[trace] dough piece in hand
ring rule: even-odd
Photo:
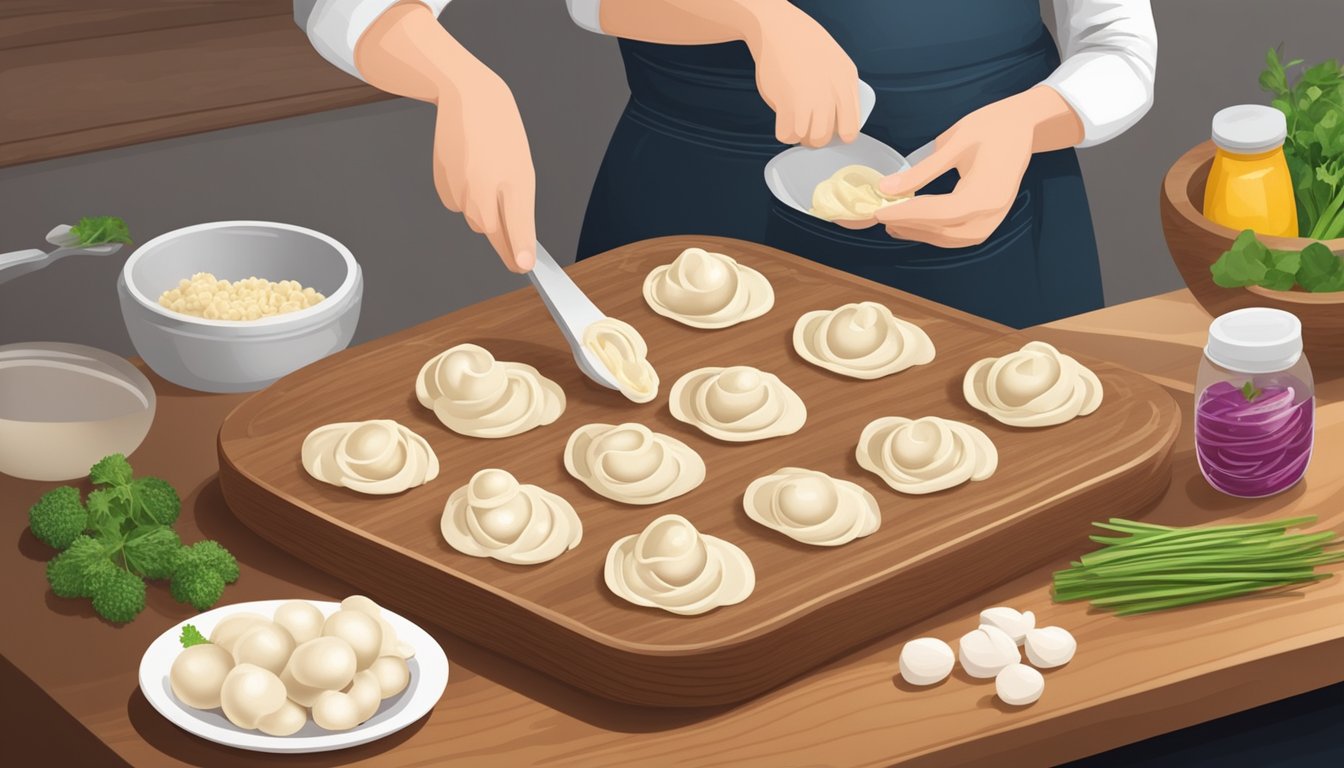
[[[520,484],[511,473],[501,469],[485,469],[476,473],[466,485],[454,491],[447,501],[441,520],[441,531],[448,544],[461,553],[476,557],[487,557],[518,565],[529,565],[547,562],[578,545],[582,535],[582,525],[573,507],[559,496],[533,485]]]
[[[669,408],[675,418],[696,427],[712,437],[731,442],[744,442],[791,434],[798,431],[806,421],[807,411],[802,399],[775,375],[747,366],[737,366],[728,368],[701,368],[685,374],[673,385],[669,398]]]
[[[557,384],[541,375],[534,367],[522,363],[497,361],[488,350],[474,344],[458,344],[425,362],[417,377],[415,391],[421,405],[434,411],[439,420],[452,431],[466,436],[482,438],[501,438],[513,436],[555,421],[563,413],[566,403],[564,392]]]
[[[774,292],[769,282],[759,271],[740,264],[732,257],[698,248],[687,248],[670,264],[655,267],[643,282],[643,295],[649,306],[657,313],[692,327],[707,329],[724,328],[764,315],[774,305]]]
[[[406,427],[392,420],[371,420],[362,422],[334,423],[315,429],[306,437],[301,450],[301,460],[306,471],[317,480],[363,493],[376,495],[395,494],[426,483],[438,476],[439,460],[426,440]]]
[[[935,351],[932,341],[919,326],[897,317],[885,305],[865,301],[844,305],[832,310],[811,311],[801,316],[795,325],[793,339],[794,349],[807,362],[838,374],[860,379],[871,380],[899,372],[915,365],[927,364],[934,359]]]
[[[604,575],[607,586],[614,594],[636,605],[659,608],[679,615],[698,615],[718,607],[742,602],[752,593],[755,583],[754,569],[746,554],[738,547],[724,540],[698,532],[688,520],[678,515],[665,515],[654,520],[642,533],[622,538],[613,545],[607,556]]]
[[[1094,412],[1103,401],[1102,383],[1092,371],[1045,342],[1032,341],[1017,351],[1000,357],[980,359],[968,369],[963,381],[963,393],[969,404],[1007,425],[1031,428],[1057,425]]]
[[[700,456],[686,444],[667,435],[656,433],[637,423],[614,425],[597,423],[581,427],[572,434],[565,448],[565,469],[596,493],[618,502],[635,505],[655,504],[684,494],[699,486],[705,478],[705,465]]]
[[[926,494],[950,488],[970,480],[984,480],[991,476],[997,467],[997,449],[981,430],[961,422],[929,416],[914,420],[901,417],[882,417],[868,424],[862,432],[856,452],[856,458],[861,467],[875,473],[893,489],[906,494]]]
[[[816,186],[812,198],[812,215],[831,221],[845,220],[856,221],[872,219],[879,208],[909,200],[910,196],[896,197],[888,196],[881,192],[879,185],[884,175],[873,168],[861,165],[851,165],[842,168]]]
[[[817,471],[790,467],[785,467],[770,475],[756,479],[748,487],[744,495],[744,509],[752,520],[782,533],[799,542],[819,546],[838,546],[871,534],[879,528],[881,520],[877,501],[868,491],[854,483],[838,479]]]
[[[644,403],[653,400],[658,393],[659,377],[647,358],[647,344],[635,328],[621,320],[605,317],[591,324],[585,329],[582,344],[593,352],[601,363],[617,381],[621,393],[633,402]]]

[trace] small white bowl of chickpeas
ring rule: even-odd
[[[136,351],[155,372],[170,382],[195,390],[213,392],[242,392],[260,389],[289,373],[347,347],[353,335],[360,312],[363,284],[361,269],[346,246],[325,234],[291,224],[257,221],[229,221],[200,224],[165,233],[140,246],[127,260],[117,284],[122,314]]]

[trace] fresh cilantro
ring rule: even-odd
[[[208,644],[209,640],[192,624],[187,624],[183,626],[180,636],[180,642],[183,648],[188,648],[197,645]]]
[[[1260,389],[1257,388],[1252,380],[1247,380],[1241,389],[1243,396],[1247,402],[1251,402],[1262,393]]]
[[[1302,67],[1302,60],[1282,61],[1277,50],[1271,48],[1266,54],[1266,67],[1259,77],[1260,88],[1273,94],[1272,105],[1285,114],[1289,130],[1284,143],[1284,153],[1294,188],[1300,236],[1319,240],[1344,237],[1344,75],[1338,60],[1330,59],[1310,67]],[[1296,80],[1290,80],[1289,70],[1299,69]]]
[[[132,243],[129,231],[125,222],[121,218],[110,216],[83,217],[71,229],[71,233],[79,238],[78,245],[87,246],[111,243],[121,243],[128,244]]]
[[[1302,250],[1300,257],[1300,266],[1297,273],[1297,281],[1305,289],[1312,292],[1327,292],[1344,290],[1344,260],[1334,254],[1322,243],[1313,243]]]
[[[1313,243],[1300,252],[1275,250],[1267,247],[1257,239],[1255,233],[1248,229],[1240,233],[1229,250],[1224,253],[1209,267],[1214,283],[1222,287],[1230,288],[1258,285],[1272,290],[1287,291],[1298,285],[1309,291],[1319,292],[1344,290],[1344,261],[1321,243]]]

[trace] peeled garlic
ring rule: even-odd
[[[1009,705],[1023,706],[1036,702],[1041,696],[1044,689],[1044,679],[1040,672],[1033,668],[1020,663],[1014,663],[1003,668],[995,677],[996,692],[999,698]]]
[[[925,686],[935,684],[945,679],[950,673],[954,665],[955,658],[950,646],[942,640],[930,637],[923,637],[907,642],[902,648],[899,658],[899,667],[902,678],[912,685]]]
[[[1016,644],[1021,645],[1028,631],[1035,627],[1035,617],[1032,611],[1021,612],[1008,607],[999,606],[987,609],[980,613],[980,625],[985,626],[993,626],[1002,630],[1012,638]]]
[[[992,625],[986,625],[965,634],[959,640],[959,659],[963,668],[971,677],[986,678],[994,677],[1007,666],[1022,661],[1016,644],[1006,632]]]
[[[1025,638],[1025,648],[1027,657],[1034,666],[1042,668],[1052,668],[1067,664],[1074,656],[1077,646],[1075,638],[1066,630],[1057,626],[1029,630]]]

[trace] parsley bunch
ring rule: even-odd
[[[1301,69],[1295,81],[1289,80],[1289,71],[1302,65],[1302,60],[1282,61],[1277,50],[1271,48],[1266,55],[1266,68],[1259,77],[1260,88],[1273,94],[1272,105],[1286,115],[1288,127],[1284,150],[1294,188],[1298,211],[1300,236],[1315,239],[1330,239],[1344,236],[1344,73],[1338,60],[1331,59]]]
[[[82,217],[71,229],[71,234],[78,238],[78,246],[87,246],[111,243],[119,243],[128,244],[132,242],[127,224],[122,219],[112,216]]]
[[[1310,292],[1344,291],[1344,260],[1334,254],[1322,243],[1311,243],[1300,252],[1271,249],[1259,242],[1253,230],[1241,231],[1230,249],[1222,254],[1210,268],[1213,282],[1222,287],[1237,287],[1257,285],[1273,290],[1288,291],[1297,285]]]
[[[216,604],[226,584],[236,581],[240,572],[233,556],[215,541],[205,540],[185,547],[172,527],[181,512],[180,498],[170,484],[156,477],[134,477],[129,463],[122,454],[113,454],[94,464],[89,477],[96,487],[82,503],[78,489],[69,486],[57,488],[42,496],[29,512],[30,529],[37,538],[60,551],[46,566],[46,575],[53,592],[58,596],[91,598],[95,611],[110,622],[129,623],[145,607],[146,579],[169,580],[173,597],[202,611]]]

